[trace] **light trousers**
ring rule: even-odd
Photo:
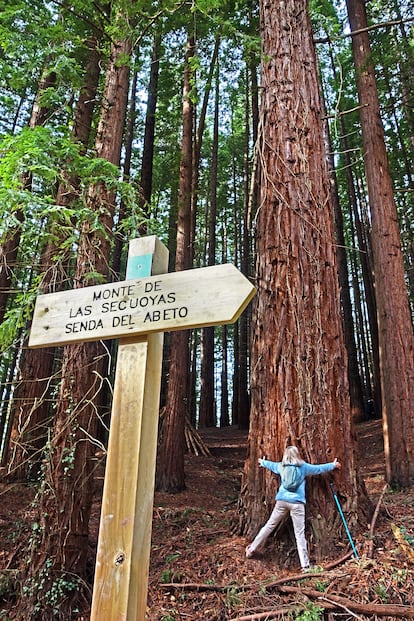
[[[305,505],[302,503],[291,503],[283,501],[276,501],[275,506],[267,522],[261,529],[249,547],[250,552],[255,552],[266,540],[274,530],[289,514],[292,520],[294,531],[301,567],[305,568],[309,566],[309,560],[307,548],[307,544],[305,534]]]

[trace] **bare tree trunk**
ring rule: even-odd
[[[80,585],[86,578],[88,524],[93,495],[94,444],[90,441],[96,436],[98,398],[105,372],[105,354],[101,343],[82,343],[65,347],[62,368],[62,381],[56,407],[55,424],[45,476],[45,482],[39,505],[40,540],[36,549],[32,554],[32,562],[25,572],[26,594],[19,602],[18,617],[28,619],[36,618],[35,609],[40,607],[42,621],[69,618],[81,591]],[[119,166],[128,92],[129,74],[128,62],[132,49],[130,40],[113,42],[106,77],[102,109],[95,143],[97,155]],[[89,209],[96,214],[101,226],[95,229],[89,220],[82,224],[74,282],[75,288],[93,284],[93,278],[109,278],[110,241],[112,230],[115,198],[113,190],[102,183],[90,187],[87,199]],[[61,590],[57,614],[46,595],[58,582],[67,586]],[[45,576],[43,581],[38,580],[39,575]],[[38,583],[34,589],[34,579]]]
[[[14,214],[14,220],[20,223],[8,229],[1,243],[0,250],[0,324],[3,320],[7,309],[7,304],[16,266],[21,235],[21,229],[20,225],[24,220],[24,213],[19,207]],[[56,74],[45,70],[39,83],[37,94],[33,107],[28,127],[32,128],[43,125],[47,117],[50,112],[50,108],[40,105],[41,96],[45,90],[52,87],[56,81]],[[22,178],[22,188],[28,190],[31,186],[31,175],[25,174]]]
[[[412,316],[414,317],[414,225],[411,218],[409,193],[404,191],[400,197],[401,229],[401,240],[404,258],[405,270],[407,275],[409,300],[411,307]],[[414,178],[413,161],[407,148],[407,139],[404,133],[399,112],[399,104],[393,91],[389,69],[384,63],[383,68],[384,79],[387,85],[394,124],[398,138],[398,144],[396,148],[400,155],[402,161],[404,178],[407,179],[407,184],[409,188],[414,188]],[[410,114],[407,110],[406,116]]]
[[[13,395],[13,406],[11,414],[14,420],[14,433],[12,434],[11,455],[8,466],[8,480],[14,480],[37,474],[42,460],[42,454],[52,416],[50,409],[51,393],[56,383],[52,376],[55,364],[55,348],[47,348],[30,350],[25,348],[20,369],[21,379]],[[85,72],[85,86],[81,89],[76,108],[72,134],[72,139],[80,144],[82,151],[87,150],[100,71],[99,64],[100,56],[97,49],[97,40],[88,41],[89,54]],[[61,247],[65,240],[63,236],[66,227],[61,228],[60,223],[56,222],[48,229],[53,235],[42,252],[40,269],[44,275],[39,292],[46,293],[61,290],[70,280],[67,269],[71,257],[62,257]],[[62,206],[69,206],[78,195],[79,179],[68,179],[66,184],[61,183],[57,192],[56,203]],[[61,256],[57,263],[56,256]]]
[[[215,382],[215,330],[213,326],[202,329],[201,387],[200,398],[199,421],[200,427],[212,427],[216,425],[214,388]],[[215,100],[214,115],[213,140],[211,163],[210,186],[210,202],[208,236],[208,265],[211,266],[216,263],[216,241],[217,207],[217,189],[219,126],[219,67],[217,64],[216,69]]]
[[[369,381],[365,389],[365,399],[374,400],[376,410],[381,411],[381,395],[379,371],[378,326],[377,322],[376,305],[371,256],[372,256],[371,247],[370,231],[366,225],[364,230],[358,210],[358,202],[355,187],[357,183],[353,174],[353,163],[350,154],[350,147],[347,128],[344,116],[340,115],[340,121],[343,149],[343,156],[345,163],[345,171],[350,207],[350,213],[354,220],[357,245],[359,249],[359,261],[361,265],[365,294],[365,300],[367,308],[372,357],[371,370],[373,382]],[[336,71],[334,59],[330,48],[331,67],[336,76]],[[369,372],[365,376],[369,379]]]
[[[155,117],[158,95],[158,81],[160,61],[159,59],[161,48],[161,37],[157,32],[154,38],[154,42],[149,82],[147,108],[146,112],[144,136],[143,152],[141,168],[141,179],[140,184],[141,188],[140,199],[140,207],[147,216],[149,215],[148,207],[151,200],[154,147],[155,127]],[[147,228],[145,223],[140,229],[141,234],[146,234]]]
[[[414,337],[408,300],[397,215],[380,111],[378,95],[374,71],[370,58],[371,54],[367,22],[365,3],[361,0],[347,0],[348,15],[352,31],[361,31],[351,37],[357,80],[365,167],[372,222],[372,242],[378,321],[383,425],[387,480],[390,484],[406,486],[414,484],[414,460],[412,452],[414,441],[414,425],[412,405],[414,401]]]
[[[348,265],[345,241],[343,217],[338,193],[338,189],[329,124],[325,120],[326,149],[329,154],[329,170],[331,181],[331,199],[334,211],[335,234],[337,242],[337,258],[340,295],[343,319],[344,339],[348,361],[348,377],[350,397],[351,415],[354,422],[361,422],[364,418],[365,411],[361,379],[359,371],[355,334],[349,280]],[[326,117],[326,107],[323,99],[324,116]]]
[[[244,159],[243,225],[242,229],[241,246],[241,270],[244,275],[249,276],[249,263],[251,243],[250,237],[251,235],[249,219],[249,214],[251,207],[251,199],[256,193],[250,193],[250,189],[252,182],[257,189],[255,174],[251,175],[250,168],[250,157],[251,159],[250,147],[251,137],[255,145],[257,135],[251,136],[250,119],[250,94],[249,81],[247,78],[246,82],[245,105],[245,126]],[[239,326],[238,375],[238,426],[242,429],[248,429],[249,425],[250,403],[248,370],[249,354],[249,325],[250,307],[240,318],[238,322]],[[252,127],[257,130],[257,118]],[[246,74],[249,75],[249,68],[246,66]]]
[[[189,392],[189,330],[172,332],[171,341],[171,358],[167,396],[166,408],[160,445],[156,479],[156,486],[158,490],[170,492],[182,491],[185,487],[184,457],[185,443],[185,421],[188,414]],[[193,106],[189,96],[191,88],[191,71],[190,60],[194,54],[194,39],[189,35],[187,41],[184,75],[183,102],[183,127],[178,214],[176,257],[175,266],[176,272],[191,268],[191,209],[193,168],[192,164],[193,144]]]
[[[338,457],[343,463],[343,470],[337,481],[345,511],[351,524],[355,524],[360,514],[359,496],[363,490],[357,479],[356,460],[351,418],[336,260],[333,215],[330,199],[330,186],[323,132],[322,110],[307,0],[289,0],[285,2],[261,3],[262,61],[261,156],[260,198],[256,223],[257,251],[256,277],[258,293],[253,314],[252,371],[251,383],[252,401],[248,456],[242,482],[240,527],[243,532],[253,534],[267,517],[274,502],[275,478],[267,476],[257,468],[258,457],[279,460],[287,444],[296,444],[307,462],[326,462]],[[319,558],[332,551],[337,538],[338,518],[326,477],[309,483],[307,513],[313,547],[312,555]]]
[[[238,425],[239,421],[239,401],[240,397],[239,382],[240,335],[240,322],[238,321],[234,324],[233,331],[233,348],[234,368],[232,376],[233,397],[232,400],[232,425]],[[234,260],[236,265],[240,266],[240,243],[239,226],[238,224],[240,219],[239,212],[237,182],[236,159],[236,155],[233,153],[232,170],[232,186],[233,204],[234,252]]]

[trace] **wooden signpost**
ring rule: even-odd
[[[37,297],[29,343],[30,348],[112,338],[120,338],[119,343],[99,534],[91,616],[91,621],[144,621],[146,612],[153,503],[163,338],[164,331],[194,328],[235,322],[254,296],[256,288],[231,264],[167,274],[169,252],[155,236],[130,241],[126,281],[43,295]]]

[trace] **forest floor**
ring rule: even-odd
[[[344,532],[338,532],[338,548],[335,557],[324,559],[321,567],[305,576],[296,569],[284,567],[270,544],[260,558],[245,559],[246,538],[234,533],[237,520],[237,503],[248,435],[234,428],[205,430],[201,434],[212,456],[186,455],[186,491],[173,495],[155,493],[147,621],[241,621],[277,619],[308,621],[414,619],[414,490],[397,492],[387,488],[384,493],[384,462],[381,423],[375,420],[358,425],[359,452],[364,480],[374,508],[378,508],[377,518],[372,521],[374,529],[353,536],[360,559],[355,559]],[[28,487],[2,485],[0,489],[0,579],[4,570],[11,571],[18,561],[18,534],[29,527],[32,490]],[[95,548],[100,506],[96,501],[91,523],[91,557]],[[13,603],[5,597],[0,603],[0,621],[5,621]],[[89,617],[86,610],[78,621],[87,621]],[[292,541],[292,557],[296,558],[295,546]]]

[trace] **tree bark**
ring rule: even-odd
[[[188,415],[189,393],[189,330],[172,332],[171,341],[171,360],[170,364],[166,406],[156,474],[156,488],[161,491],[172,492],[177,492],[185,489],[184,455],[185,445],[185,420]],[[194,54],[194,38],[189,34],[187,41],[184,74],[183,99],[183,127],[178,210],[176,255],[175,268],[177,272],[191,267],[191,210],[193,167],[192,163],[193,143],[193,106],[190,97],[192,71],[190,65],[190,60]]]
[[[212,427],[216,425],[216,413],[214,387],[215,383],[215,331],[214,327],[207,327],[202,329],[201,342],[202,347],[201,368],[200,407],[199,408],[199,424],[201,428],[206,427]],[[211,266],[216,264],[216,236],[217,214],[217,188],[219,137],[219,67],[217,63],[216,68],[215,97],[212,154],[211,159],[210,188],[210,201],[208,235],[208,259],[207,264]]]
[[[329,154],[329,171],[331,183],[331,198],[334,214],[335,235],[337,242],[336,251],[341,304],[343,320],[344,340],[347,353],[348,365],[348,377],[351,411],[351,415],[354,422],[361,422],[364,418],[365,411],[361,379],[358,366],[358,361],[351,299],[347,255],[346,251],[343,216],[339,198],[337,181],[329,124],[325,121],[326,149]],[[326,107],[323,99],[323,106],[324,116],[326,116]]]
[[[372,224],[372,243],[379,335],[380,368],[384,441],[387,480],[391,485],[408,486],[414,484],[414,458],[412,448],[414,444],[414,417],[412,406],[414,399],[414,337],[405,279],[398,221],[380,111],[379,102],[374,70],[371,60],[369,33],[365,29],[367,25],[366,3],[361,0],[346,0],[351,31],[361,31],[351,37],[356,74],[359,100],[364,159]]]
[[[337,457],[344,465],[337,481],[342,502],[350,523],[355,524],[361,515],[362,484],[358,482],[347,378],[347,360],[342,327],[329,178],[323,133],[322,110],[317,74],[316,58],[306,0],[288,0],[287,2],[261,3],[262,62],[261,163],[260,198],[256,224],[257,254],[256,266],[257,294],[253,317],[251,394],[252,402],[248,455],[242,482],[240,527],[245,534],[253,535],[267,517],[274,502],[276,479],[258,468],[257,459],[263,456],[279,461],[287,444],[297,445],[304,459],[310,462],[328,462]],[[329,491],[328,476],[309,482],[307,512],[313,547],[312,556],[319,558],[332,551],[337,538],[338,516]]]
[[[140,207],[145,215],[149,217],[149,207],[151,200],[154,146],[156,111],[158,96],[158,82],[160,61],[161,43],[161,37],[157,32],[154,38],[154,42],[148,91],[148,97],[145,124],[143,151],[141,168],[140,195]],[[145,234],[147,230],[146,222],[140,229],[141,234]]]
[[[88,524],[93,496],[93,456],[96,448],[90,440],[96,436],[97,417],[96,412],[99,402],[99,394],[105,373],[105,354],[101,343],[81,343],[65,347],[62,366],[62,381],[56,406],[55,425],[51,442],[51,450],[46,470],[44,487],[39,504],[40,543],[32,554],[32,562],[25,572],[26,595],[20,599],[17,617],[28,619],[38,618],[36,611],[40,606],[42,621],[69,618],[81,591],[80,586],[86,579]],[[131,56],[132,45],[129,40],[112,43],[103,96],[103,101],[95,144],[97,156],[119,166],[129,83],[129,69],[126,60]],[[93,284],[93,279],[109,279],[110,236],[112,231],[115,199],[114,190],[101,183],[89,188],[87,203],[90,213],[96,214],[101,227],[95,228],[90,219],[84,221],[81,230],[76,269],[74,278],[75,288]],[[65,584],[59,594],[59,617],[46,594],[58,584]],[[38,580],[39,575],[45,576],[43,581]]]

